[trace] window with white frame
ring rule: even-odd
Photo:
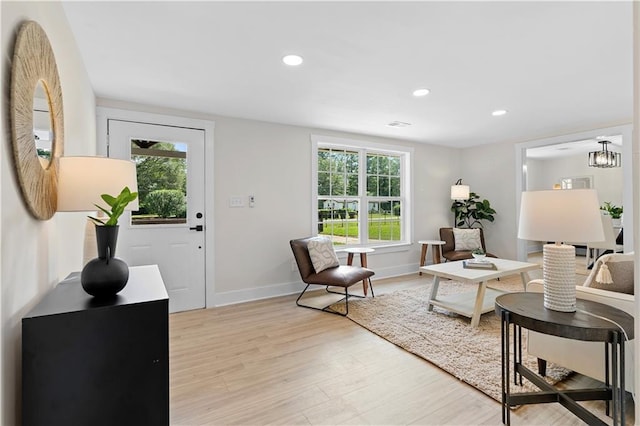
[[[319,235],[323,235],[332,239],[334,245],[358,245],[381,246],[409,243],[410,238],[410,160],[411,149],[407,148],[387,146],[331,137],[312,136],[313,148],[313,221]]]

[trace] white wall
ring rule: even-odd
[[[299,276],[297,271],[291,271],[292,254],[288,243],[289,239],[307,236],[314,232],[311,223],[311,150],[310,133],[338,135],[332,132],[232,119],[216,118],[215,164],[216,176],[216,254],[216,292],[223,294],[240,290],[291,283],[296,283],[294,289],[298,289]],[[342,134],[351,138],[414,147],[416,204],[415,212],[420,212],[420,216],[416,218],[414,239],[435,238],[440,225],[448,223],[449,188],[453,180],[452,171],[456,169],[455,150],[370,137]],[[388,276],[416,271],[419,255],[417,245],[393,253],[369,255],[369,266],[376,270],[377,277]],[[256,208],[230,209],[228,200],[231,195],[256,195]],[[246,267],[249,261],[251,268]]]
[[[65,136],[65,154],[91,154],[95,148],[95,99],[87,74],[60,4],[47,2],[3,2],[1,4],[1,20],[2,66],[0,70],[3,98],[0,124],[2,143],[0,151],[0,232],[2,239],[0,250],[0,283],[2,298],[0,308],[2,327],[1,351],[2,355],[0,374],[1,390],[0,423],[4,425],[20,424],[21,362],[21,317],[59,280],[73,270],[80,270],[83,226],[84,219],[73,215],[61,218],[59,213],[50,221],[39,221],[31,218],[22,202],[20,191],[14,174],[11,147],[8,98],[13,47],[19,26],[24,20],[35,20],[43,27],[48,36],[56,58],[63,92]]]
[[[100,106],[215,121],[213,191],[215,198],[214,222],[215,226],[215,277],[207,277],[207,291],[215,294],[206,298],[215,305],[227,304],[301,291],[299,274],[291,268],[293,258],[289,244],[290,239],[312,235],[313,231],[311,220],[311,134],[337,136],[386,144],[404,145],[414,148],[413,166],[415,212],[413,241],[437,238],[439,226],[451,226],[449,190],[451,185],[457,178],[459,167],[459,151],[455,149],[338,132],[172,110],[99,99]],[[369,266],[376,271],[376,278],[417,272],[420,250],[417,243],[390,253],[376,252],[368,258]],[[255,208],[229,208],[229,197],[255,195]]]
[[[546,176],[545,161],[536,159],[526,159],[526,173],[527,177],[525,190],[530,191],[548,189],[552,189],[555,182],[550,183]]]
[[[481,198],[489,200],[492,206],[497,212],[494,223],[484,223],[484,231],[487,250],[499,257],[515,259],[517,244],[517,224],[515,194],[515,164],[513,143],[494,144],[464,149],[462,153],[461,176],[464,182],[470,186],[470,191],[477,193]]]
[[[215,168],[216,172],[216,254],[216,292],[224,295],[222,301],[233,301],[229,292],[299,282],[298,271],[291,271],[292,254],[288,243],[290,239],[311,235],[314,231],[310,222],[311,212],[311,134],[338,134],[333,132],[243,120],[216,118]],[[341,134],[349,137],[381,143],[391,143],[414,147],[415,178],[419,194],[416,198],[424,207],[427,200],[434,207],[430,215],[422,214],[416,224],[416,238],[431,238],[436,236],[439,223],[449,219],[441,213],[446,210],[447,194],[451,180],[450,169],[443,170],[442,163],[447,164],[452,155],[452,150],[369,137]],[[416,245],[403,251],[369,256],[369,264],[381,277],[417,270],[418,254]],[[256,208],[230,209],[228,201],[231,195],[256,195]],[[251,268],[246,268],[249,261]],[[251,296],[249,291],[244,296]],[[416,211],[424,212],[417,207]]]
[[[632,176],[634,169],[632,161],[632,124],[620,124],[612,127],[602,127],[585,130],[581,132],[561,135],[518,143],[514,147],[516,160],[514,169],[516,180],[516,203],[519,203],[519,195],[523,190],[536,188],[540,185],[547,186],[551,183],[539,173],[555,173],[553,169],[547,170],[530,172],[528,166],[526,169],[527,177],[532,179],[525,179],[522,171],[526,164],[526,150],[533,148],[571,142],[578,140],[594,139],[598,136],[604,134],[620,134],[622,138],[622,146],[617,149],[622,154],[622,166],[613,173],[621,173],[622,190],[620,203],[615,203],[624,207],[624,215],[627,219],[624,224],[625,237],[624,242],[624,252],[633,252],[635,234],[634,205],[632,192],[635,181]],[[527,254],[535,245],[538,251],[540,247],[526,241],[518,241],[516,259],[526,260]],[[612,170],[594,170],[590,173],[600,181],[608,182],[617,188],[621,185],[613,185],[611,178],[606,176],[606,172]],[[613,196],[613,191],[604,190],[600,197],[611,197],[611,200],[601,198],[601,201],[611,201],[618,198]],[[571,166],[573,170],[584,170],[575,165]],[[516,209],[519,213],[519,204],[516,204]],[[526,183],[525,180],[532,180]]]
[[[575,155],[543,160],[537,160],[533,161],[527,158],[527,172],[528,178],[534,177],[533,181],[527,183],[528,190],[537,190],[552,189],[554,184],[560,184],[563,177],[575,177],[588,176],[592,177],[593,188],[597,190],[601,206],[606,200],[618,206],[622,206],[623,196],[623,172],[622,168],[596,168],[588,166],[586,153],[580,153]],[[534,176],[538,176],[537,180]]]

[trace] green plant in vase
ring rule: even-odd
[[[112,297],[124,288],[128,280],[129,274],[128,265],[122,260],[115,257],[118,232],[118,221],[128,204],[137,198],[137,192],[131,192],[129,188],[125,187],[118,196],[112,196],[108,194],[102,194],[101,198],[108,204],[109,208],[105,208],[96,204],[97,208],[105,214],[108,218],[89,217],[95,224],[98,257],[88,262],[83,269],[81,275],[81,283],[85,291],[91,295],[101,298]]]
[[[612,219],[620,219],[623,213],[623,207],[621,207],[614,205],[610,202],[604,202],[603,206],[600,207],[600,210],[605,211],[610,215]]]
[[[478,247],[471,252],[474,259],[479,260],[477,261],[482,261],[485,259],[486,255],[485,251],[480,247]]]

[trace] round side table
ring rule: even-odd
[[[588,300],[576,299],[576,312],[560,312],[545,308],[543,302],[545,296],[541,293],[528,293],[521,292],[499,295],[495,301],[495,312],[501,319],[502,403],[502,423],[509,425],[511,408],[520,405],[559,402],[586,423],[592,425],[607,424],[576,401],[605,400],[606,415],[609,415],[609,401],[613,406],[613,412],[611,416],[614,425],[625,425],[625,341],[634,339],[634,320],[632,316],[617,308]],[[575,340],[594,342],[603,342],[604,356],[605,386],[598,388],[562,390],[550,385],[539,375],[530,370],[523,364],[522,349],[522,328],[544,334]],[[512,393],[510,387],[511,377],[515,384],[522,384],[522,375],[540,389],[541,393]],[[510,329],[513,324],[513,344],[511,344]],[[509,373],[512,365],[513,376]]]
[[[355,247],[351,248],[347,248],[343,250],[348,253],[347,258],[347,265],[353,265],[353,260],[354,254],[360,254],[360,262],[362,267],[367,268],[367,253],[371,253],[375,251],[373,248],[361,247]],[[363,291],[365,296],[367,296],[368,289],[367,284],[366,278],[363,282]]]
[[[422,245],[420,261],[420,267],[425,266],[426,262],[426,256],[428,248],[430,244],[432,248],[432,253],[433,263],[436,264],[441,263],[441,246],[445,244],[445,241],[437,240],[421,240],[417,242]],[[419,275],[423,275],[421,271],[419,271]]]

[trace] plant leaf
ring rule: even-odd
[[[116,203],[117,199],[112,196],[108,194],[102,194],[101,197],[109,206],[113,206]]]

